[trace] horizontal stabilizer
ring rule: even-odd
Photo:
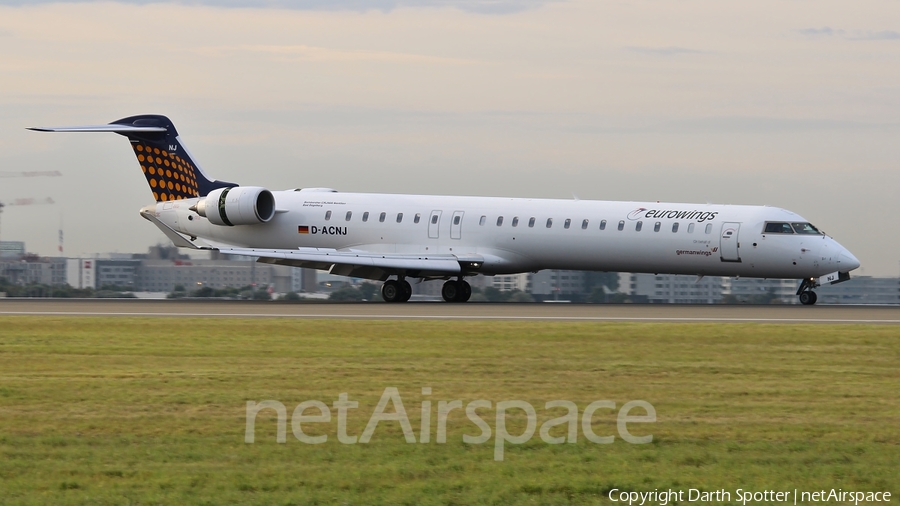
[[[44,132],[93,132],[130,133],[166,132],[168,130],[164,127],[156,126],[141,126],[114,124],[106,125],[94,125],[82,126],[60,127],[29,127],[28,130]]]

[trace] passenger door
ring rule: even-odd
[[[720,238],[720,250],[721,260],[725,262],[741,262],[739,251],[739,238],[738,240],[740,226],[740,222],[727,222],[722,224],[722,230]]]

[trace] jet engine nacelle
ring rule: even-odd
[[[212,224],[225,226],[244,225],[250,225],[269,222],[274,216],[276,208],[273,194],[268,190],[261,187],[234,187],[220,188],[212,191],[193,208],[199,215],[207,218]]]

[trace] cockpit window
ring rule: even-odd
[[[764,233],[794,234],[794,232],[789,223],[783,222],[768,222],[765,226]]]
[[[821,232],[815,227],[809,223],[792,223],[794,231],[798,234],[802,234],[821,235]]]

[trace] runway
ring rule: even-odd
[[[571,304],[555,303],[511,304],[479,303],[452,304],[437,302],[415,302],[403,304],[367,303],[294,303],[267,301],[156,300],[134,299],[0,299],[0,315],[85,316],[202,317],[289,318],[432,320],[498,320],[678,322],[723,322],[793,323],[900,324],[900,306],[852,306],[848,305],[796,306],[766,305],[749,306],[715,305]]]

